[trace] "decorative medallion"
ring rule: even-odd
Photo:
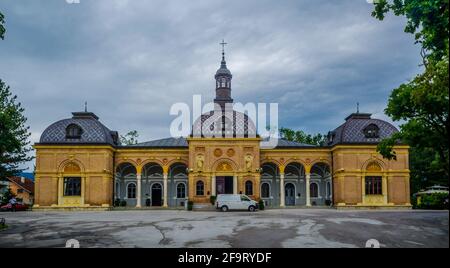
[[[222,156],[223,153],[221,149],[219,148],[218,148],[214,150],[214,155],[215,157],[219,157]]]
[[[231,148],[227,150],[227,155],[228,157],[232,157],[236,154],[235,153],[234,149],[231,149]]]

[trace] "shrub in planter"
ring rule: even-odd
[[[115,208],[116,207],[120,206],[121,200],[119,199],[115,199],[114,204]]]
[[[120,206],[124,207],[127,206],[127,202],[125,200],[121,200],[120,202]]]
[[[264,210],[265,208],[265,204],[263,200],[259,200],[258,207],[259,205],[259,210]]]
[[[193,209],[193,203],[194,205],[193,201],[188,201],[187,208],[188,211],[192,211]]]
[[[215,204],[217,197],[215,196],[210,196],[210,202],[212,205],[216,205]]]
[[[435,209],[440,210],[449,208],[449,204],[448,201],[449,195],[445,193],[432,193],[434,194],[430,194],[421,196],[421,201],[418,207],[422,209]]]
[[[331,200],[327,199],[326,201],[325,199],[325,204],[326,206],[330,206],[331,204]]]

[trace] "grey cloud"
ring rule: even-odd
[[[1,0],[0,9],[6,15],[8,32],[5,41],[0,42],[0,77],[8,83],[24,104],[35,143],[43,129],[54,121],[70,116],[70,112],[83,109],[83,101],[88,101],[90,110],[96,113],[107,126],[122,133],[135,129],[139,131],[141,141],[168,136],[170,122],[169,107],[176,102],[192,103],[192,94],[202,94],[205,102],[214,98],[214,74],[219,66],[220,56],[219,41],[224,37],[227,42],[227,63],[233,74],[233,98],[241,102],[280,102],[280,125],[323,133],[340,125],[345,117],[356,109],[356,102],[360,102],[362,111],[374,113],[378,118],[387,119],[383,113],[390,91],[419,72],[419,48],[413,44],[413,36],[403,33],[404,19],[389,15],[382,23],[369,16],[372,8],[365,0],[309,1],[230,0],[226,1],[187,1],[101,0],[95,1],[81,0],[80,4],[69,5],[63,0],[41,0],[5,1]]]

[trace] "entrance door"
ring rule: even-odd
[[[217,177],[216,178],[216,191],[217,195],[220,194],[233,194],[233,177],[227,176],[229,177],[219,176]]]
[[[291,183],[287,183],[285,187],[285,202],[286,206],[294,206],[295,204],[295,186]]]
[[[162,206],[162,188],[161,184],[157,183],[156,183],[152,185],[151,194],[152,202],[152,206]]]

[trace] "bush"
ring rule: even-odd
[[[215,204],[217,197],[215,196],[210,196],[210,201],[212,205],[216,205]]]
[[[259,200],[258,207],[259,205],[259,210],[264,210],[265,209],[265,205],[263,200]]]
[[[121,206],[120,205],[121,202],[120,199],[115,199],[114,204],[115,207]]]
[[[325,199],[325,204],[326,206],[330,206],[331,204],[331,200],[327,199],[326,201]]]
[[[126,200],[121,200],[120,202],[120,206],[124,207],[128,205],[127,204]]]
[[[188,201],[188,203],[187,207],[188,211],[192,211],[193,210],[193,206],[194,202],[192,201]]]
[[[438,210],[449,209],[449,204],[448,200],[449,196],[447,193],[435,193],[431,194],[423,195],[421,197],[420,204],[417,205],[418,208],[423,209],[434,209]]]

